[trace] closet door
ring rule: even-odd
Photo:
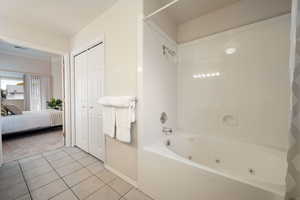
[[[75,120],[76,120],[75,124],[76,131],[75,135],[76,145],[87,152],[89,149],[89,140],[88,117],[88,95],[87,91],[88,89],[87,81],[88,77],[87,60],[87,52],[85,52],[80,54],[75,57],[75,110],[76,108],[75,115]]]
[[[88,90],[89,120],[89,153],[102,160],[104,159],[104,139],[102,131],[102,111],[101,106],[98,102],[99,98],[103,96],[103,90],[104,68],[104,49],[103,44],[100,44],[89,50],[88,57]]]

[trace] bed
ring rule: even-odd
[[[62,111],[50,109],[46,110],[38,111],[23,111],[22,114],[17,115],[1,116],[2,135],[12,134],[13,133],[26,131],[38,129],[62,126]]]

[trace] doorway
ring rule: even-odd
[[[64,77],[63,56],[58,54],[51,53],[2,41],[0,41],[0,76],[1,98],[1,124],[2,146],[2,157],[4,162],[8,162],[59,148],[65,146],[65,134],[64,121],[65,117],[64,100]]]

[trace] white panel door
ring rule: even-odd
[[[102,160],[104,159],[104,139],[102,131],[102,110],[101,106],[98,102],[99,98],[103,96],[103,91],[104,69],[104,49],[103,44],[100,44],[95,47],[89,50],[88,57],[88,90],[89,122],[89,153]]]
[[[78,55],[75,58],[75,111],[75,120],[76,120],[75,124],[76,132],[75,137],[76,145],[87,152],[89,149],[89,140],[88,117],[88,92],[87,94],[88,86],[87,81],[88,77],[87,58],[87,52],[85,52]]]

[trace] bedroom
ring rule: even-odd
[[[46,151],[55,149],[64,145],[63,112],[63,92],[61,56],[20,46],[1,41],[0,44],[0,76],[1,98],[1,123],[3,146],[3,155],[4,161],[10,161],[15,160],[21,157],[25,157]]]

